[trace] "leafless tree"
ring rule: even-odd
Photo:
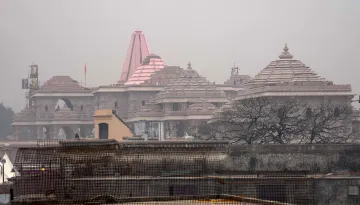
[[[314,144],[315,143],[349,143],[353,142],[353,133],[351,132],[352,112],[352,107],[349,105],[338,105],[328,102],[316,105],[309,106],[306,110],[305,133],[302,138],[301,142],[306,143]]]
[[[223,109],[222,112],[216,114],[214,118],[211,123],[211,125],[213,132],[213,136],[221,136],[219,138],[228,140],[233,143],[256,144],[261,144],[266,142],[266,137],[267,125],[270,119],[271,107],[271,101],[266,98],[254,98],[238,101],[234,101],[231,106]]]
[[[352,107],[349,105],[336,105],[329,102],[324,104],[312,105],[292,99],[284,100],[273,100],[266,98],[252,98],[233,102],[231,106],[223,109],[222,112],[216,114],[211,122],[212,136],[218,138],[228,140],[233,143],[256,144],[263,144],[274,143],[278,144],[297,143],[333,143],[352,142],[351,126],[352,112]]]
[[[294,99],[289,99],[285,100],[284,99],[280,100],[275,100],[271,102],[271,117],[268,123],[267,134],[269,137],[271,143],[285,144],[290,143],[295,141],[298,136],[303,134],[305,129],[304,122],[303,118],[304,114],[303,104],[298,101]]]

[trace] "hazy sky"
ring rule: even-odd
[[[286,42],[295,58],[308,65],[322,76],[339,84],[352,84],[355,93],[360,93],[360,51],[360,0],[199,0],[47,0],[0,0],[0,62],[1,76],[0,87],[1,101],[19,111],[25,104],[24,95],[25,91],[21,90],[21,79],[27,76],[28,67],[32,62],[39,65],[41,82],[55,75],[69,75],[79,81],[84,80],[84,63],[87,62],[87,81],[90,86],[115,83],[119,78],[131,35],[137,29],[142,30],[146,37],[151,52],[160,55],[168,65],[178,65],[185,67],[190,60],[194,69],[211,81],[222,83],[229,77],[230,69],[234,62],[241,68],[241,73],[254,76],[272,60],[276,60]]]

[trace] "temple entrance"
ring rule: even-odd
[[[99,139],[108,139],[108,133],[109,135],[108,131],[109,132],[108,128],[108,124],[106,123],[99,123]]]

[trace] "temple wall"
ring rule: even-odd
[[[94,101],[93,97],[66,97],[62,98],[56,97],[36,97],[35,101],[36,111],[36,119],[40,121],[47,120],[52,120],[52,117],[56,111],[56,106],[59,100],[62,100],[73,108],[73,112],[80,113],[85,116],[82,117],[91,117],[94,111],[95,106],[94,105]],[[82,106],[83,110],[80,110]],[[47,106],[47,111],[46,109]]]
[[[156,96],[157,91],[146,91],[142,92],[138,91],[131,91],[133,92],[128,92],[128,116],[130,116],[136,112],[137,110],[141,109],[143,101],[145,103],[149,101],[151,98],[155,99],[155,94]]]
[[[94,104],[96,105],[96,109],[109,109],[116,110],[117,114],[122,118],[126,118],[129,104],[128,106],[128,94],[123,92],[113,92],[111,93],[96,93],[94,97]],[[99,107],[97,107],[97,104],[99,104]]]

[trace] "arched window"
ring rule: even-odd
[[[114,107],[117,108],[118,106],[118,104],[116,100],[114,103]]]
[[[145,101],[143,99],[141,102],[142,107],[143,106],[145,106]]]
[[[81,111],[83,111],[83,105],[81,105],[80,108]]]
[[[46,112],[47,110],[48,112],[48,106],[46,104],[44,108]]]

